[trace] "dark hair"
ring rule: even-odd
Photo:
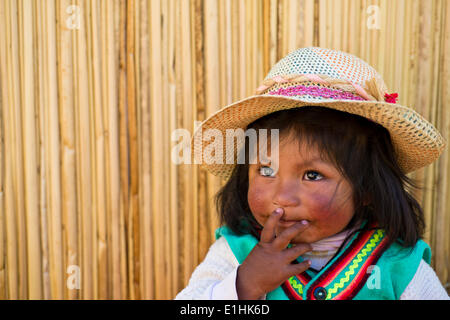
[[[306,106],[277,112],[265,116],[248,125],[246,129],[279,129],[280,140],[292,137],[313,146],[317,147],[322,157],[332,162],[339,171],[350,183],[353,189],[353,195],[355,214],[347,227],[351,228],[365,220],[368,222],[366,226],[376,223],[378,227],[385,230],[390,243],[397,241],[406,247],[411,247],[422,237],[424,230],[424,216],[422,208],[412,195],[412,191],[420,188],[417,182],[406,176],[399,166],[389,132],[382,126],[372,121],[360,116],[323,107]],[[216,195],[215,201],[221,222],[229,227],[237,234],[250,233],[256,236],[258,225],[251,212],[247,201],[249,165],[247,160],[244,164],[237,164],[227,182]],[[248,157],[248,142],[242,150]]]

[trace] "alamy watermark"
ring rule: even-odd
[[[198,134],[194,140],[195,148],[191,148],[191,136],[189,131],[185,129],[177,129],[172,132],[171,137],[171,141],[177,143],[172,147],[171,154],[171,159],[174,164],[192,164],[192,150],[194,150],[194,164],[200,164],[205,163],[209,165],[214,164],[245,164],[247,159],[249,164],[254,164],[258,163],[270,165],[276,174],[278,170],[279,142],[279,129],[254,129],[252,128],[245,130],[238,128],[236,129],[226,129],[225,132],[215,129],[207,129]],[[246,144],[248,147],[248,153],[244,152]],[[270,147],[270,153],[268,152]]]
[[[80,271],[80,267],[77,265],[69,265],[67,269],[67,274],[69,275],[66,282],[66,285],[69,290],[78,289],[80,289],[81,276]]]
[[[76,5],[70,5],[65,10],[67,14],[69,14],[68,18],[65,20],[67,28],[73,30],[79,30],[81,26],[81,10],[80,6]]]
[[[381,287],[381,270],[379,266],[375,265],[370,265],[367,269],[366,273],[371,274],[368,278],[366,282],[368,289],[380,289]]]
[[[377,5],[371,5],[367,7],[366,13],[370,15],[369,16],[367,19],[366,24],[368,29],[375,29],[379,30],[381,28],[380,25],[380,7]]]

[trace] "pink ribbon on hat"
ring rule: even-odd
[[[278,83],[285,83],[289,81],[280,76],[276,76],[272,78],[272,80]],[[258,93],[259,92],[262,91],[270,87],[266,85],[262,85],[260,86],[256,89]]]
[[[354,88],[356,92],[357,93],[366,100],[371,100],[366,91],[359,85],[355,83],[351,83],[350,81],[350,83]]]
[[[304,76],[310,80],[310,81],[319,83],[323,85],[328,85],[328,83],[320,77],[314,74],[304,74]]]
[[[255,90],[258,92],[260,92],[265,90],[270,87],[266,85],[262,85],[260,86]]]
[[[289,81],[280,76],[276,76],[272,78],[272,80],[278,83],[285,83]]]
[[[352,85],[355,90],[356,93],[361,97],[366,100],[372,100],[363,87],[355,83],[348,81],[349,84]],[[313,82],[315,82],[324,85],[329,85],[329,83],[328,82],[317,75],[313,74],[303,74],[304,77]],[[395,93],[391,95],[386,94],[385,97],[386,101],[396,103],[395,99],[397,98],[397,94]],[[272,80],[278,83],[283,83],[290,82],[279,75],[274,77],[273,76]],[[266,89],[270,87],[266,85],[262,85],[255,89],[259,92],[266,90]]]

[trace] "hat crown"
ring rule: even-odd
[[[412,109],[396,104],[397,93],[389,94],[382,79],[375,69],[356,56],[338,51],[315,47],[308,47],[294,51],[275,64],[254,95],[225,107],[215,113],[203,122],[194,135],[192,143],[194,156],[199,155],[199,163],[206,162],[205,167],[213,174],[227,178],[231,176],[239,150],[243,150],[245,138],[239,139],[237,144],[227,142],[215,144],[219,139],[213,140],[214,154],[208,152],[211,139],[203,139],[203,133],[210,129],[220,133],[222,137],[227,136],[228,129],[238,129],[245,130],[249,124],[258,119],[274,112],[309,106],[324,107],[360,116],[379,124],[388,130],[397,155],[399,165],[406,174],[432,163],[443,151],[446,143],[440,133],[425,119]]]
[[[375,77],[384,82],[376,70],[363,60],[351,54],[340,51],[317,47],[306,47],[294,51],[283,58],[274,65],[264,80],[270,79],[278,76],[298,74],[308,74],[325,75],[331,78],[348,81],[365,87],[366,81]]]

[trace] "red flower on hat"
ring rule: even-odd
[[[395,103],[398,101],[396,101],[398,97],[398,94],[396,93],[389,94],[387,93],[383,96],[385,97],[385,101],[389,103]]]

